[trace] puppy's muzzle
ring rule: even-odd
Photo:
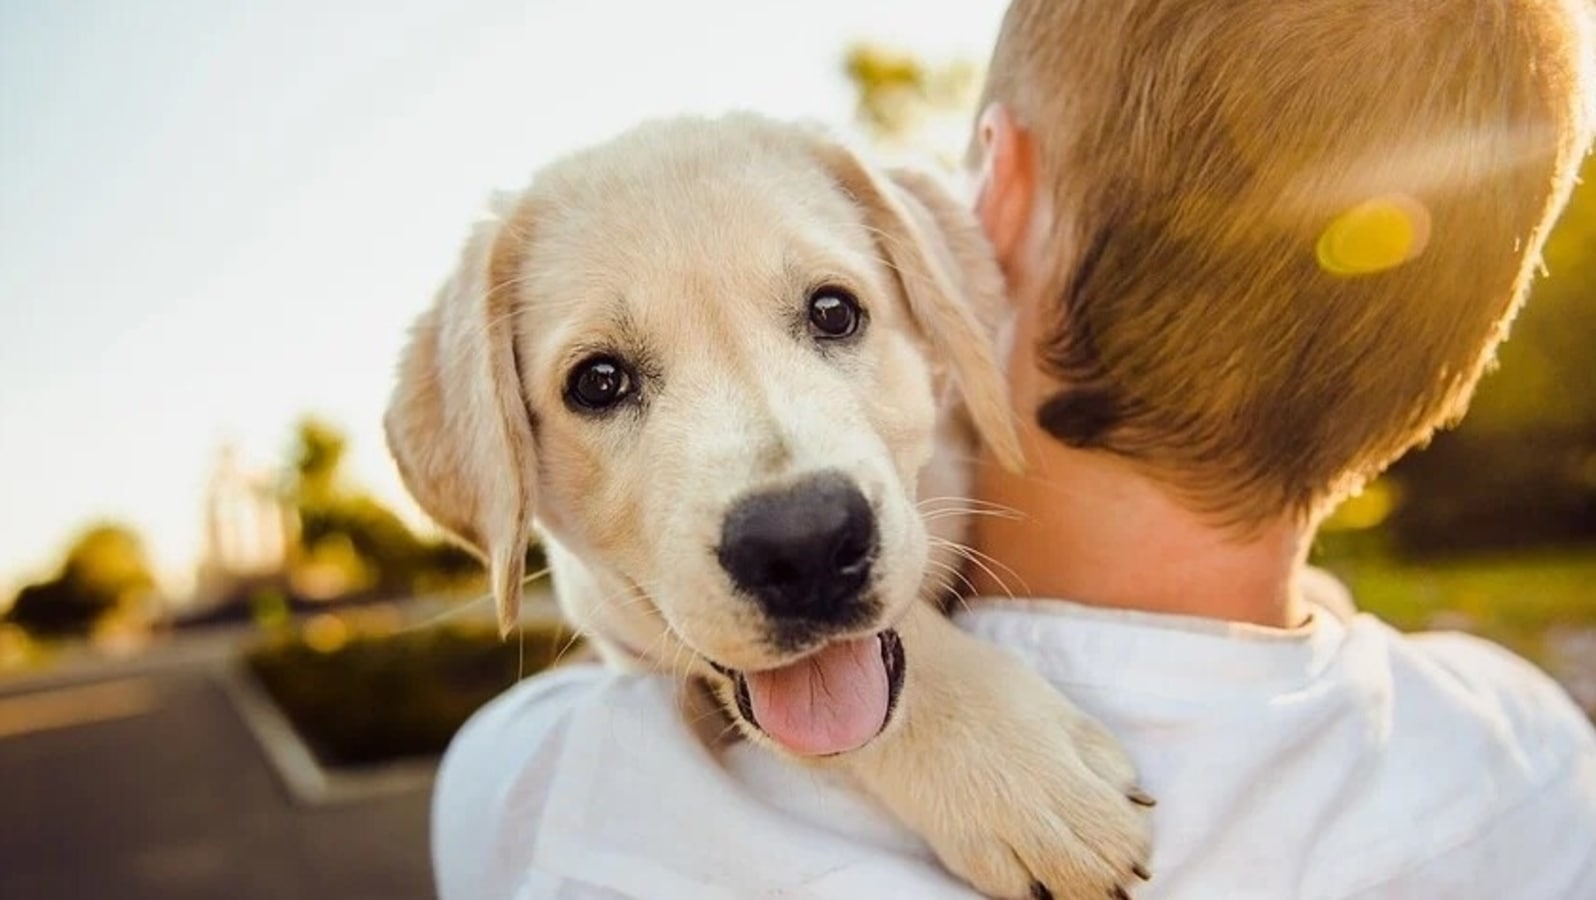
[[[783,488],[748,495],[737,502],[726,515],[717,555],[720,564],[738,589],[756,601],[773,621],[816,625],[853,625],[859,618],[878,545],[876,520],[872,507],[850,478],[836,472],[825,472]]]

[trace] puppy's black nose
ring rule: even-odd
[[[720,564],[738,588],[748,593],[773,617],[830,621],[847,617],[852,604],[867,581],[877,545],[876,523],[871,506],[851,480],[838,473],[825,473],[786,488],[749,495],[735,504],[726,516],[717,553]]]

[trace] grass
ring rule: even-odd
[[[1433,564],[1405,564],[1386,559],[1325,559],[1318,563],[1336,574],[1347,584],[1361,609],[1374,613],[1400,629],[1415,630],[1438,627],[1465,628],[1537,657],[1546,633],[1561,628],[1596,628],[1596,553],[1595,549],[1582,552],[1460,560]]]

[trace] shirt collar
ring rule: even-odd
[[[1324,671],[1342,648],[1354,610],[1344,588],[1325,572],[1309,569],[1300,583],[1311,612],[1310,621],[1296,628],[1282,629],[1196,617],[1094,607],[1063,600],[1028,598],[979,600],[956,617],[962,628],[1011,650],[1060,688],[1096,688],[1208,699],[1259,689],[1276,692],[1307,684]]]

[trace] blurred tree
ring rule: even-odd
[[[877,43],[857,42],[846,49],[842,68],[856,95],[855,120],[872,140],[886,149],[919,149],[950,165],[960,156],[981,82],[981,69],[965,60],[930,63],[908,52]]]
[[[1530,298],[1499,355],[1499,368],[1485,379],[1460,430],[1478,434],[1548,430],[1589,429],[1596,424],[1596,318],[1596,185],[1596,159],[1596,155],[1584,161],[1581,183],[1548,240],[1544,256],[1544,272],[1531,289]]]
[[[59,573],[50,580],[25,586],[18,594],[3,619],[36,635],[56,637],[90,634],[96,624],[112,613],[136,611],[153,597],[156,586],[139,539],[129,527],[113,523],[101,523],[88,528],[71,544]]]
[[[418,536],[394,513],[371,496],[347,485],[344,478],[347,438],[334,425],[310,416],[297,426],[285,476],[284,494],[300,519],[297,569],[318,573],[319,579],[298,578],[301,588],[318,579],[327,588],[311,593],[374,593],[391,596],[452,587],[476,587],[482,570],[475,557],[452,542]],[[541,554],[533,551],[528,558],[534,572],[542,567]]]
[[[303,418],[297,427],[289,470],[291,493],[303,504],[325,504],[334,502],[339,492],[339,479],[347,448],[347,438],[334,426],[313,416]]]
[[[1438,435],[1428,449],[1405,458],[1388,477],[1402,484],[1408,499],[1395,510],[1390,522],[1400,550],[1422,555],[1553,546],[1591,546],[1596,543],[1596,362],[1596,187],[1596,156],[1585,161],[1582,181],[1547,242],[1544,275],[1538,279],[1498,358],[1499,366],[1483,380],[1468,414],[1455,430]]]

